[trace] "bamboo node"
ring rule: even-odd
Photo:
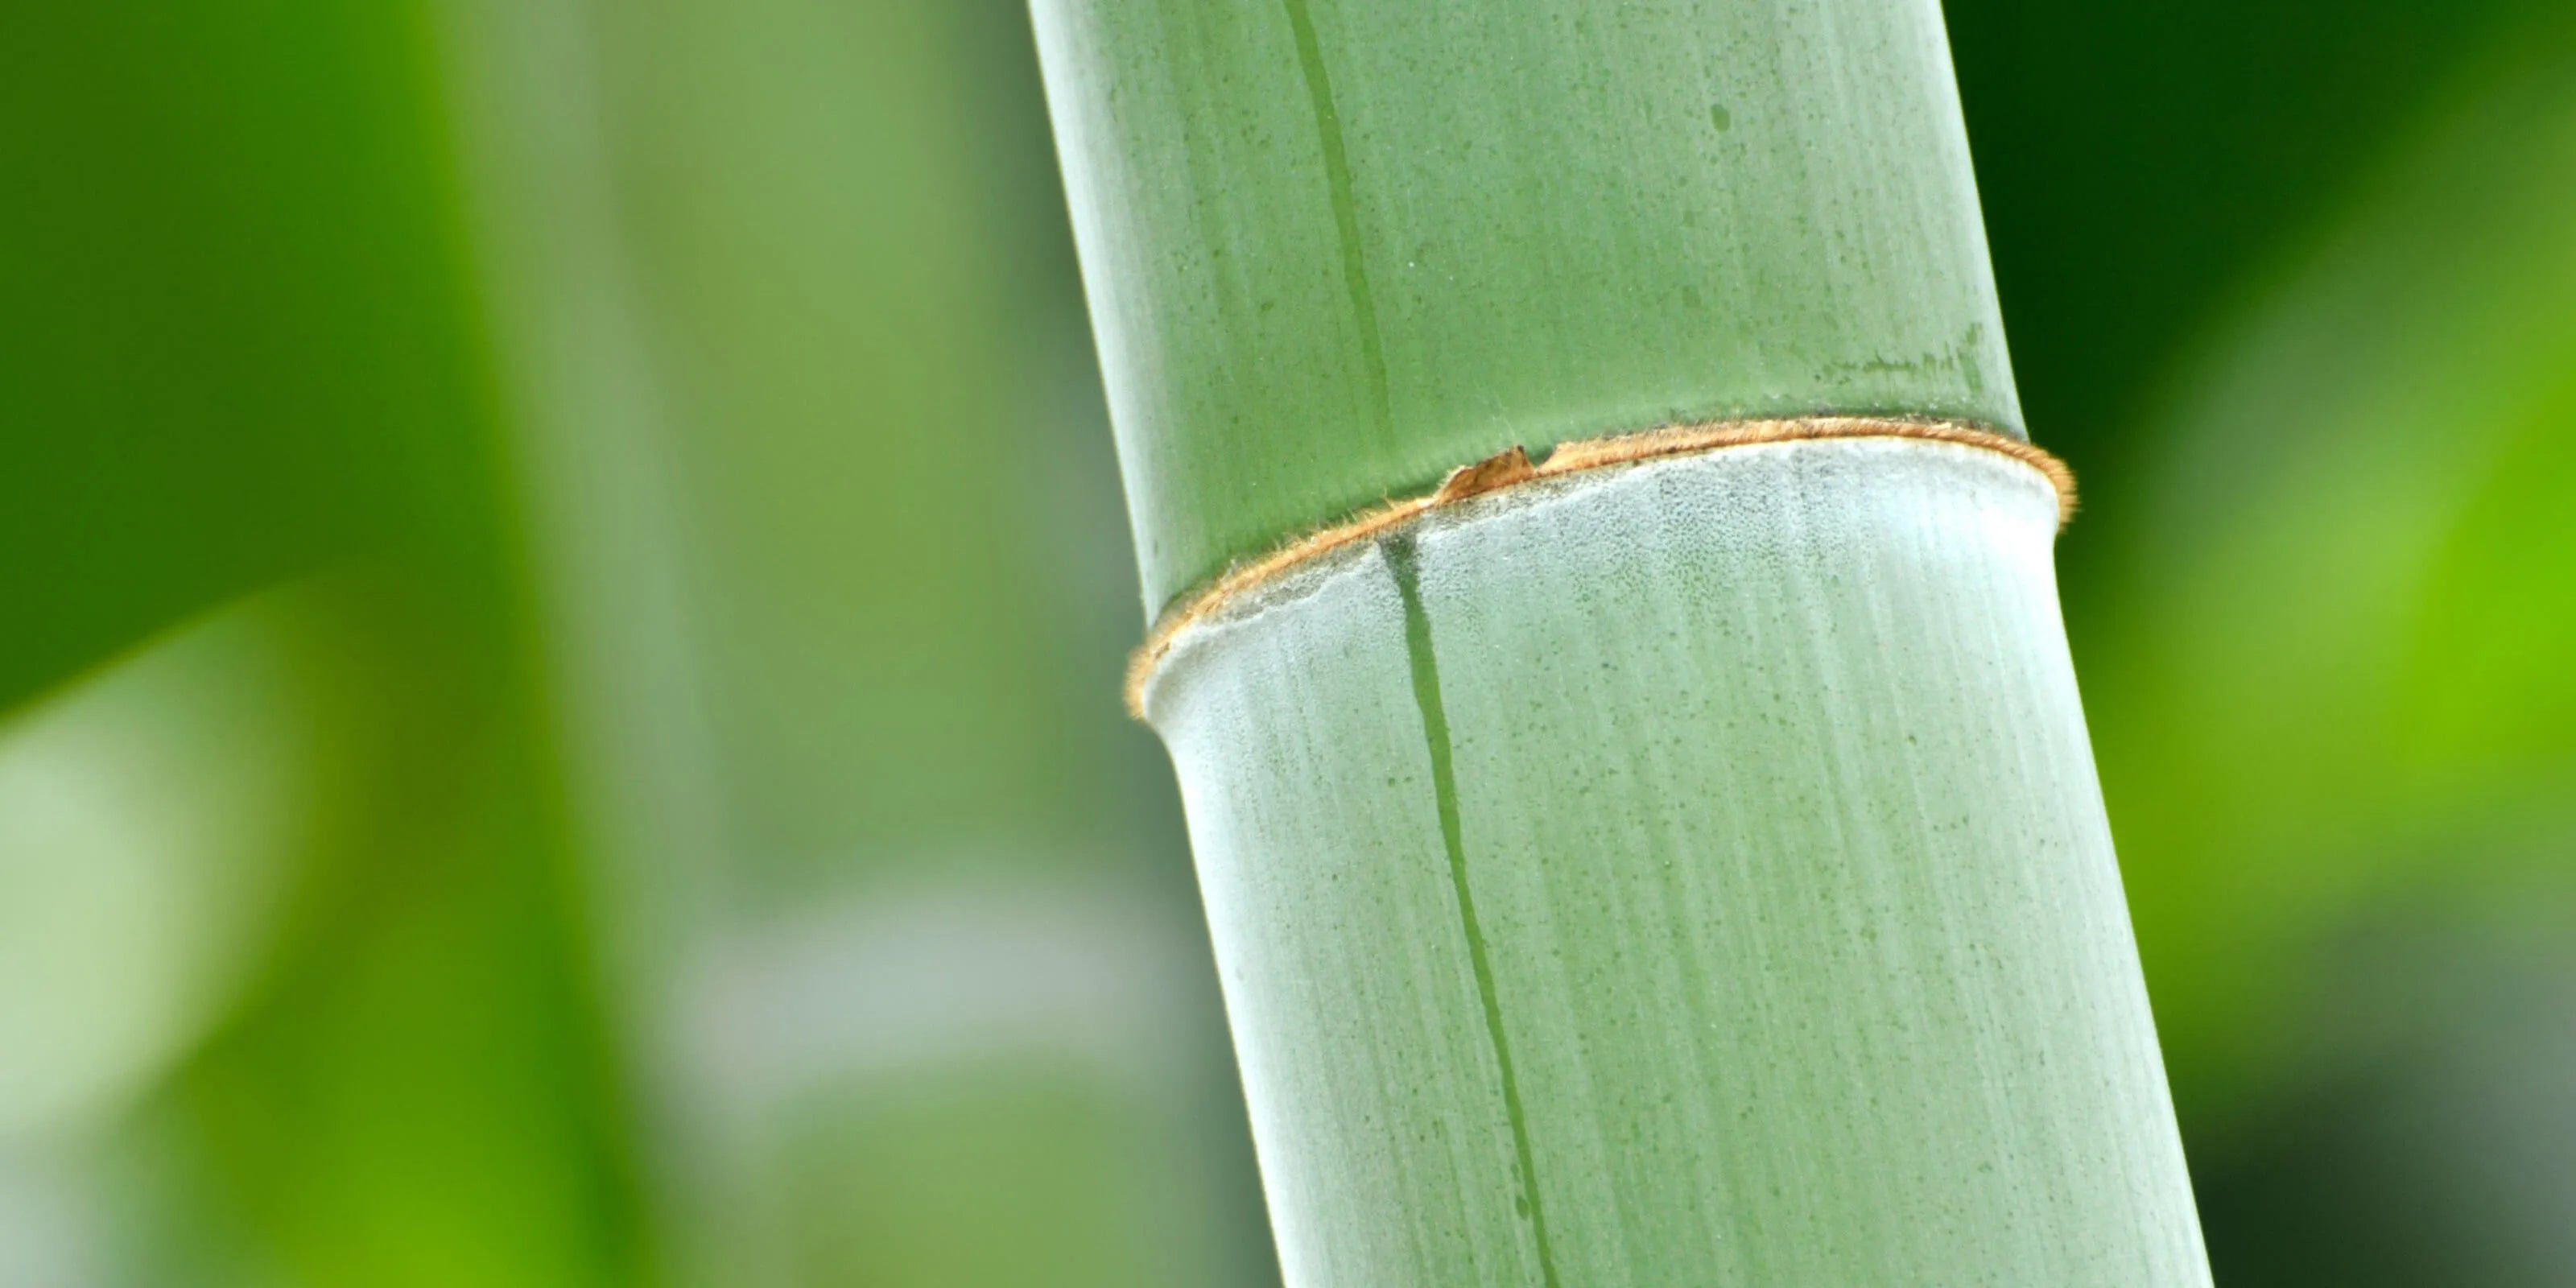
[[[1984,450],[2016,460],[2042,474],[2057,495],[2060,530],[2073,518],[2078,500],[2073,473],[2059,458],[2023,440],[1960,422],[1849,416],[1829,416],[1771,420],[1735,420],[1671,426],[1559,444],[1537,465],[1519,445],[1450,471],[1436,489],[1426,496],[1390,501],[1296,537],[1264,554],[1240,561],[1167,609],[1128,661],[1123,693],[1129,715],[1144,721],[1143,690],[1183,629],[1214,614],[1227,602],[1329,552],[1375,536],[1434,509],[1541,479],[1677,456],[1699,454],[1733,447],[1811,440],[1884,438],[1926,440]]]

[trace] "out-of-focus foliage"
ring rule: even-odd
[[[186,615],[362,547],[401,545],[414,568],[484,572],[491,538],[482,492],[492,482],[465,287],[452,248],[428,71],[405,5],[274,0],[177,0],[155,5],[16,5],[0,23],[0,172],[9,198],[0,202],[0,385],[7,457],[0,482],[0,599],[11,613],[0,639],[0,698],[15,702]]]
[[[1259,1273],[1240,1118],[1229,1112],[1167,788],[1111,693],[1134,601],[1024,24],[1013,4],[179,0],[15,6],[0,27],[0,1129],[0,1283],[565,1284],[631,1282],[741,1256],[794,1283],[1065,1282],[1151,1264]],[[2554,0],[1955,0],[1948,7],[2011,340],[2034,436],[2085,468],[2089,510],[2065,542],[2070,625],[2223,1283],[2560,1283],[2576,1218],[2576,943],[2568,926],[2576,557],[2560,514],[2576,497],[2576,38]],[[1152,1197],[1172,1184],[1205,1190],[1188,1216]],[[667,908],[639,935],[628,900]]]
[[[2264,1122],[2312,1093],[2366,1094],[2396,1106],[2436,1085],[2458,1105],[2455,1140],[2377,1141],[2337,1179],[2390,1211],[2305,1229],[2267,1212],[2270,1235],[2231,1231],[2221,1210],[2213,1237],[2222,1266],[2235,1245],[2310,1239],[2314,1256],[2281,1282],[2540,1283],[2576,1275],[2576,1169],[2535,1162],[2576,1152],[2576,1116],[2551,1105],[2576,1085],[2563,1030],[2576,941],[2576,535],[2576,220],[2576,22],[2527,30],[2510,49],[2473,63],[2333,214],[2207,334],[2151,419],[2156,448],[2117,516],[2086,636],[2102,766],[2177,1089],[2214,1144],[2203,1153],[2222,1192],[2232,1156],[2265,1153]],[[2481,1111],[2536,1084],[2560,1089],[2497,1140]],[[2444,1048],[2500,1044],[2519,1058],[2500,1067],[2426,1058]]]
[[[5,994],[83,1011],[14,1031],[0,1151],[0,1279],[13,1283],[575,1284],[620,1278],[628,1235],[615,1106],[561,897],[537,731],[520,701],[481,350],[453,239],[431,66],[405,5],[185,1],[151,6],[17,6],[0,41],[0,398],[1,690],[19,709],[2,734],[12,777]]]
[[[1950,0],[1945,6],[2015,364],[2033,435],[2076,465],[2096,499],[2109,499],[2158,445],[2138,421],[2171,369],[2222,307],[2341,202],[2360,173],[2440,99],[2479,50],[2549,19],[2557,0]],[[2070,556],[2086,558],[2094,536],[2081,525],[2067,535]],[[2079,599],[2091,590],[2079,577],[2068,590]]]
[[[115,661],[0,724],[0,968],[0,1140],[42,1140],[111,1124],[217,1024],[264,958],[288,916],[297,881],[354,801],[371,794],[362,773],[384,759],[373,711],[354,710],[352,688],[365,686],[365,642],[332,622],[332,607],[311,587],[254,597]]]
[[[2193,1073],[2238,1080],[2293,1054],[2299,1038],[2270,1022],[2311,981],[2281,954],[2366,905],[2428,884],[2463,902],[2576,895],[2567,847],[2576,841],[2576,673],[2576,528],[2564,522],[2576,475],[2576,52],[2562,48],[2537,67],[2508,65],[2476,78],[2465,100],[2413,134],[2346,212],[2206,342],[2157,424],[2167,431],[2160,460],[2119,522],[2118,601],[2092,621],[2107,771],[2121,804],[2142,934],[2155,943],[2171,1060]]]

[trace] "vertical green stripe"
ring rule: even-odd
[[[1428,616],[1421,601],[1415,543],[1409,535],[1388,540],[1383,548],[1402,602],[1413,691],[1421,715],[1434,788],[1440,830],[1513,1141],[1521,1190],[1520,1209],[1530,1222],[1543,1282],[1548,1288],[1556,1288],[1558,1281],[1549,1241],[1526,1120],[1489,957],[1468,880],[1451,743]]]
[[[1396,447],[1386,362],[1369,279],[1340,117],[1306,0],[1283,0],[1316,123],[1342,262],[1342,273],[1356,323],[1374,429],[1389,451]]]

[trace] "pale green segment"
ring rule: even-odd
[[[2132,1288],[2208,1281],[2058,611],[2050,559],[2056,499],[2037,472],[2001,456],[1955,445],[1873,440],[1748,447],[1535,485],[1436,513],[1406,552],[1381,542],[1305,571],[1181,639],[1148,698],[1180,772],[1284,1263],[1298,1285],[2003,1284]],[[1503,1062],[1514,1070],[1530,1171],[1521,1173]],[[1455,853],[1441,833],[1442,778],[1454,779]],[[1491,964],[1491,1014],[1480,998],[1471,932]],[[1399,575],[1409,560],[1419,589],[1412,628]]]
[[[2020,422],[1936,0],[1539,0],[1501,5],[1398,0],[1035,0],[1040,45],[1135,525],[1149,612],[1230,560],[1517,442],[1531,447],[1677,420],[1832,411],[1952,416],[2018,433]]]

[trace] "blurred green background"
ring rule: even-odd
[[[12,1285],[1255,1285],[1276,1280],[1167,768],[1115,697],[1119,657],[1141,630],[1124,522],[1022,8],[1004,0],[169,0],[158,4],[16,4],[0,20],[0,1191],[0,1283]],[[2560,0],[1953,0],[1948,13],[2020,382],[2036,434],[2084,476],[2086,512],[2060,547],[2069,622],[2210,1241],[2223,1285],[2576,1283],[2576,450],[2576,14]]]

